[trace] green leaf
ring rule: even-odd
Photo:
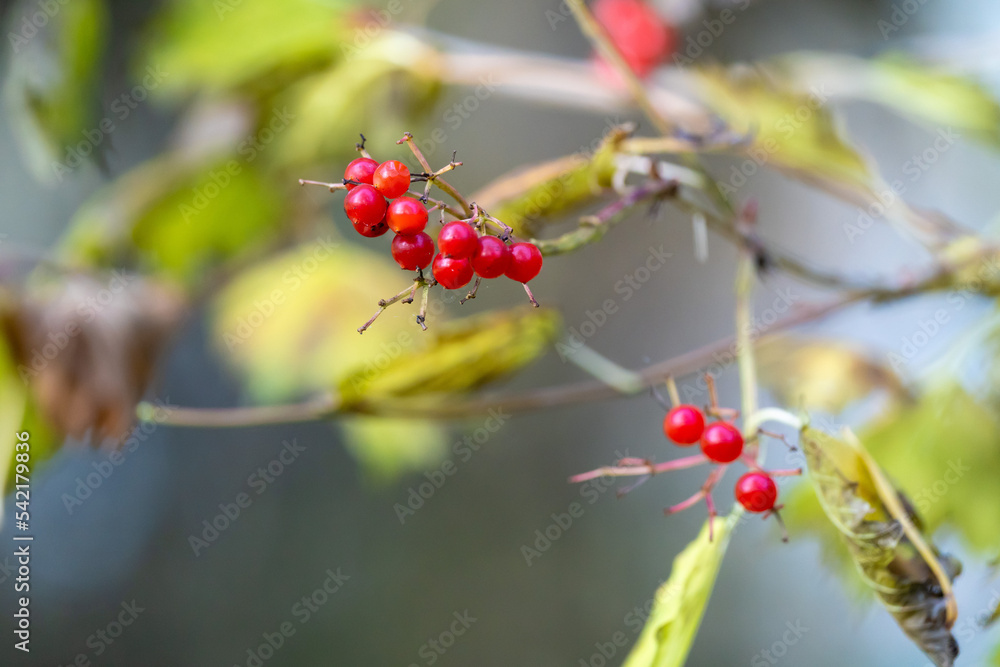
[[[554,160],[528,168],[522,168],[498,179],[485,189],[474,194],[471,199],[523,236],[533,236],[541,226],[560,215],[591,203],[607,193],[616,168],[615,161],[619,145],[628,135],[624,129],[617,129],[609,133],[599,148],[589,157],[576,154]]]
[[[936,550],[919,531],[920,520],[886,479],[884,474],[871,457],[858,443],[852,444],[807,427],[802,430],[800,441],[808,466],[808,476],[827,517],[840,533],[854,562],[863,578],[910,639],[940,667],[952,667],[959,646],[950,631],[957,615],[950,583],[962,566],[952,557],[939,557]]]
[[[192,287],[200,283],[206,271],[249,251],[260,248],[276,235],[283,223],[282,199],[275,185],[251,165],[224,158],[204,165],[188,165],[170,155],[145,164],[125,174],[79,209],[62,241],[62,255],[68,261],[103,267],[137,264],[146,272],[169,278]]]
[[[957,531],[967,546],[978,551],[995,553],[1000,547],[1000,536],[995,528],[1000,525],[1000,488],[996,483],[1000,470],[1000,426],[991,410],[982,405],[954,381],[929,390],[915,403],[892,410],[862,430],[861,435],[871,453],[905,485],[905,490],[931,530],[943,525]]]
[[[354,29],[345,19],[345,9],[356,3],[349,0],[285,0],[281,2],[254,0],[239,3],[174,0],[152,25],[147,53],[139,61],[144,68],[147,63],[155,63],[170,75],[155,92],[165,97],[173,98],[200,93],[216,94],[237,89],[252,89],[262,92],[277,89],[304,72],[323,68],[341,55],[341,44],[354,38]]]
[[[488,313],[464,319],[435,329],[431,339],[414,353],[399,356],[380,369],[363,369],[344,378],[339,385],[340,395],[345,405],[356,405],[368,400],[416,395],[464,392],[516,371],[536,359],[551,345],[561,328],[559,316],[554,311],[523,308]]]
[[[972,78],[931,63],[922,62],[904,53],[890,53],[871,60],[840,54],[802,52],[782,56],[774,61],[777,66],[803,82],[819,83],[830,88],[834,95],[869,101],[886,107],[910,119],[924,122],[934,129],[945,127],[956,131],[960,136],[976,140],[994,149],[1000,148],[1000,106],[984,85]]]
[[[346,418],[342,423],[347,449],[362,467],[370,481],[376,484],[388,483],[409,472],[422,472],[439,465],[447,453],[448,439],[446,429],[431,421],[414,419],[372,418]]]
[[[713,539],[709,540],[709,525],[707,521],[699,535],[675,558],[669,579],[657,590],[653,609],[635,645],[622,667],[681,667],[685,662],[707,606],[736,519],[731,517],[725,520],[717,517],[714,521]]]
[[[37,178],[50,182],[61,180],[62,169],[57,164],[66,162],[70,146],[86,143],[97,156],[107,143],[89,140],[84,132],[98,133],[104,139],[97,116],[100,87],[100,69],[109,16],[103,0],[76,0],[60,3],[46,25],[29,39],[16,41],[5,87],[7,108],[11,110],[14,135],[26,157],[29,166]],[[22,7],[26,16],[37,6],[24,3]],[[14,26],[10,35],[21,34],[22,26]]]
[[[873,180],[867,161],[843,138],[840,127],[827,107],[825,94],[820,90],[805,93],[760,67],[739,66],[726,69],[712,66],[694,69],[696,81],[710,106],[730,124],[733,131],[751,136],[754,143],[747,151],[760,161],[832,180],[852,188],[868,188]]]

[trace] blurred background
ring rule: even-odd
[[[383,29],[363,7],[344,2],[237,0],[151,2],[38,1],[4,4],[4,102],[0,125],[0,249],[155,274],[194,300],[194,312],[165,343],[144,398],[158,405],[217,407],[296,400],[416,330],[410,310],[387,311],[361,350],[354,333],[378,301],[406,283],[388,263],[388,240],[352,236],[337,195],[297,186],[297,178],[337,179],[361,132],[376,159],[410,159],[394,141],[407,129],[424,141],[432,165],[444,165],[454,149],[464,164],[448,178],[464,192],[473,192],[511,169],[579,151],[623,121],[646,122],[631,110],[590,109],[485,86],[441,83],[434,48],[470,63],[477,54],[526,52],[587,62],[591,48],[559,3],[398,0],[368,4],[391,18]],[[0,663],[34,665],[613,665],[625,659],[616,633],[633,642],[674,556],[695,536],[704,519],[702,508],[666,519],[661,510],[697,490],[703,470],[671,474],[617,501],[612,486],[569,486],[566,477],[627,455],[667,459],[660,405],[645,397],[504,418],[498,428],[480,418],[445,423],[352,421],[230,429],[147,427],[133,431],[109,475],[110,447],[88,447],[92,434],[74,434],[32,478],[32,653],[12,650],[11,517],[0,532],[4,628]],[[688,665],[928,665],[886,613],[825,566],[824,546],[801,534],[784,546],[775,523],[752,520],[738,529]],[[635,216],[600,243],[547,261],[534,293],[577,329],[608,298],[620,308],[586,343],[626,367],[638,369],[731,333],[734,248],[713,235],[706,263],[696,260],[690,218],[667,206],[655,216]],[[708,29],[699,62],[736,63],[808,48],[868,57],[895,50],[937,58],[997,93],[1000,5],[982,0],[916,3],[898,26],[892,17],[906,3],[871,0],[661,1],[656,9],[677,24],[680,53]],[[877,280],[905,275],[925,260],[921,248],[880,223],[851,239],[860,211],[771,171],[759,170],[738,193],[759,200],[761,232],[820,268]],[[904,196],[978,230],[989,227],[1000,203],[995,152],[962,139],[937,156]],[[297,247],[319,239],[338,245],[338,253],[244,344],[228,348],[223,336],[254,308],[244,297],[267,276],[238,277],[219,296],[202,294],[209,263],[270,261],[271,278],[306,263]],[[882,363],[946,302],[943,294],[879,308],[860,305],[805,330],[866,346]],[[903,177],[912,157],[933,145],[938,129],[902,121],[869,101],[840,105],[847,133],[870,155],[888,181]],[[908,383],[949,368],[949,350],[992,311],[989,301],[973,299],[898,371]],[[967,562],[956,589],[966,619],[987,610],[1000,582],[991,578],[982,550],[945,528],[936,541]],[[551,352],[504,385],[509,390],[581,380],[583,373]],[[485,286],[472,304],[445,303],[440,319],[522,304],[522,290],[501,284]],[[777,275],[757,293],[759,313],[786,297],[806,302],[822,293]],[[549,548],[527,563],[523,550],[575,501],[584,511]],[[985,665],[998,635],[967,625],[958,665]],[[671,257],[626,301],[615,287],[662,245]],[[243,492],[253,501],[209,543],[192,540]],[[412,512],[400,511],[441,468],[450,458],[455,471]],[[734,367],[719,375],[723,405],[739,405]],[[854,406],[836,420],[852,424],[879,409],[877,401]],[[681,395],[704,403],[703,384],[685,377]],[[706,26],[725,8],[736,18],[717,36]],[[49,17],[37,35],[17,40],[38,11]],[[260,649],[284,624],[295,629],[274,651]],[[8,261],[7,278],[31,285],[27,267]],[[709,164],[720,177],[743,160],[718,157]],[[798,465],[794,456],[774,447],[772,466]],[[801,629],[801,639],[775,650],[790,626]],[[98,377],[109,368],[96,356],[84,370]]]

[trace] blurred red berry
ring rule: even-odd
[[[597,0],[593,7],[594,15],[608,33],[611,40],[628,64],[638,76],[645,77],[674,51],[676,43],[675,30],[659,16],[647,3],[640,0]],[[599,64],[606,66],[602,59],[598,59]]]
[[[679,445],[691,445],[699,441],[703,433],[705,424],[703,414],[697,407],[690,405],[678,405],[670,410],[664,418],[663,427],[666,436]]]
[[[701,439],[701,448],[706,457],[716,463],[729,463],[738,459],[743,450],[744,442],[742,435],[736,427],[727,422],[714,422],[706,427]]]
[[[748,472],[739,478],[735,486],[735,498],[747,511],[758,513],[773,510],[778,494],[777,487],[772,477],[762,472]]]

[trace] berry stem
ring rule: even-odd
[[[675,381],[672,375],[667,377],[666,381],[666,385],[671,404],[674,407],[681,405],[678,389]]]
[[[305,179],[299,179],[299,185],[316,185],[326,187],[332,192],[338,190],[347,190],[347,183],[328,183]]]
[[[618,477],[642,475],[653,475],[675,470],[691,468],[708,462],[708,458],[701,454],[694,455],[657,464],[641,459],[621,459],[618,466],[607,466],[573,476],[568,479],[572,483],[583,482],[602,477]]]
[[[364,134],[359,133],[361,138],[361,142],[355,144],[357,151],[364,157],[371,159],[371,156],[366,149],[365,146],[367,140]]]
[[[424,203],[430,202],[434,205],[432,209],[436,208],[448,213],[457,219],[463,218],[463,213],[456,209],[450,206],[445,202],[441,200],[432,198],[423,193],[408,191],[407,194],[419,200]]]
[[[521,283],[531,303],[535,308],[539,308],[540,306],[538,302],[535,298],[530,288],[527,283]]]
[[[418,315],[416,317],[416,321],[423,331],[427,331],[427,327],[425,323],[429,297],[429,291],[432,284],[425,284],[423,287],[421,305]]]
[[[467,301],[476,298],[476,294],[480,285],[481,281],[481,277],[477,275],[475,281],[473,289],[466,295],[466,297],[460,300],[460,305],[465,303]]]
[[[462,163],[453,160],[446,166],[436,172],[431,168],[428,162],[415,142],[411,133],[406,132],[401,140],[397,140],[396,144],[406,143],[426,173],[427,184],[425,191],[426,196],[432,183],[455,200],[467,214],[472,215],[472,210],[467,200],[452,186],[441,178],[440,175],[454,169]],[[459,218],[464,216],[455,216]]]
[[[406,303],[412,302],[415,289],[420,285],[420,281],[416,280],[413,285],[403,290],[389,299],[383,299],[378,302],[379,309],[365,324],[358,328],[358,332],[363,334],[374,322],[389,306],[402,300]],[[409,294],[410,296],[409,300],[403,300]]]

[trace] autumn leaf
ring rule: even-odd
[[[657,590],[653,609],[635,645],[622,667],[681,667],[685,663],[713,589],[735,520],[735,516],[728,519],[715,518],[712,532],[707,521],[697,538],[693,541],[675,558],[669,579]]]
[[[960,572],[960,563],[953,558],[940,555],[922,534],[920,520],[908,503],[888,481],[872,457],[856,442],[838,439],[806,426],[802,431],[800,441],[808,466],[808,476],[827,517],[840,533],[854,562],[863,578],[910,639],[940,667],[951,667],[958,652],[958,645],[950,630],[957,616],[950,580]]]

